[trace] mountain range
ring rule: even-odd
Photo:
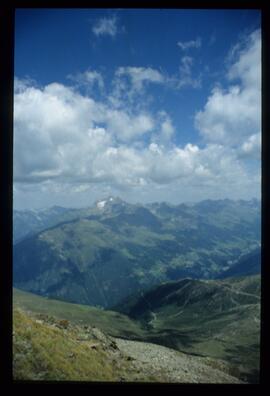
[[[84,209],[68,209],[56,207],[38,212],[15,212],[14,219],[13,278],[15,287],[45,296],[72,302],[109,308],[133,294],[168,281],[173,281],[187,277],[197,279],[210,279],[229,276],[234,273],[241,275],[260,272],[259,254],[260,250],[260,204],[259,200],[243,201],[220,200],[214,201],[208,200],[193,204],[172,205],[167,203],[131,204],[113,196],[96,202],[94,206]],[[247,270],[251,262],[252,270]],[[32,220],[28,223],[27,216]],[[23,226],[24,221],[29,226]]]

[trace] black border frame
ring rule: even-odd
[[[210,1],[186,0],[175,3],[171,1],[159,5],[155,2],[130,1],[129,3],[121,1],[93,1],[89,2],[78,0],[74,2],[45,1],[41,0],[37,2],[21,1],[9,1],[7,5],[0,5],[0,86],[1,94],[0,117],[0,155],[1,189],[0,204],[1,208],[0,225],[0,238],[2,257],[0,268],[0,374],[1,382],[9,386],[26,385],[77,385],[91,387],[95,386],[99,390],[107,390],[108,386],[112,386],[113,390],[121,390],[125,391],[132,386],[135,392],[143,388],[154,391],[163,390],[212,391],[223,391],[227,392],[234,389],[238,391],[259,390],[262,386],[267,384],[267,357],[269,329],[267,315],[267,298],[269,271],[269,251],[267,237],[267,229],[270,218],[270,209],[268,205],[269,193],[269,167],[267,155],[270,151],[268,134],[269,124],[268,110],[270,93],[270,83],[269,74],[270,66],[268,49],[270,49],[269,17],[270,11],[263,1],[235,0],[222,0],[218,2]],[[12,223],[13,201],[13,101],[15,12],[16,8],[149,8],[230,9],[259,9],[262,13],[262,113],[262,235],[262,272],[261,337],[261,359],[260,384],[235,385],[227,384],[222,385],[214,384],[154,384],[120,383],[62,382],[13,381],[12,376]]]

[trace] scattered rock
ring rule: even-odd
[[[111,341],[110,346],[111,347],[114,349],[118,349],[118,347],[115,341]]]
[[[60,320],[60,322],[59,320],[57,324],[58,326],[58,327],[62,328],[67,329],[69,325],[69,321],[67,320]]]
[[[99,345],[99,343],[89,343],[88,346],[92,349],[98,350],[97,349],[97,348]]]
[[[40,320],[44,321],[48,320],[49,316],[45,314],[39,314],[37,315]]]

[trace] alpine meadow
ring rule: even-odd
[[[91,8],[85,9],[24,8],[16,10],[15,29],[13,196],[13,381],[70,381],[94,383],[254,384],[260,381],[261,284],[261,12],[255,9],[189,9]]]

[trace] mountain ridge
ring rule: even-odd
[[[172,207],[167,212],[164,204],[154,204],[151,209],[142,205],[127,204],[123,201],[117,201],[104,209],[94,208],[72,213],[73,218],[69,218],[22,240],[14,245],[13,253],[14,285],[20,288],[40,294],[75,302],[93,305],[114,305],[129,294],[166,281],[187,277],[198,278],[214,278],[228,269],[242,255],[258,248],[260,241],[260,214],[259,205],[254,207],[249,203],[239,203],[232,201],[219,201],[214,204],[220,209],[210,212],[209,205],[214,203],[205,202],[209,211],[204,210],[197,204],[190,206],[180,205]]]
[[[66,214],[73,219],[83,217],[90,211],[90,213],[97,208],[99,203],[107,201],[107,203],[130,206],[143,206],[150,209],[154,209],[159,206],[168,209],[175,210],[187,207],[193,207],[197,205],[216,202],[241,202],[248,203],[252,206],[259,207],[261,204],[259,199],[255,198],[246,201],[242,200],[232,201],[228,199],[212,200],[206,200],[195,203],[187,203],[173,204],[166,201],[145,203],[146,204],[138,203],[130,203],[125,201],[118,197],[110,196],[97,200],[91,205],[79,208],[63,207],[58,205],[37,209],[13,209],[13,224],[14,242],[23,239],[27,234],[42,231],[53,225],[61,224],[61,215]],[[34,218],[34,224],[32,224],[31,218]],[[51,218],[56,215],[55,219]],[[44,224],[42,221],[41,216],[43,218]]]

